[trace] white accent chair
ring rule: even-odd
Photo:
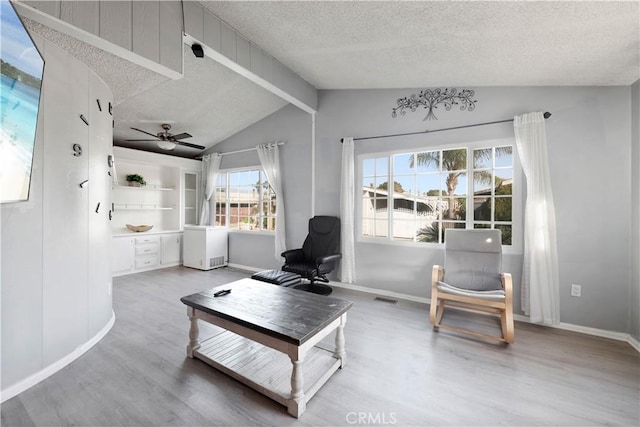
[[[431,303],[430,308],[430,321],[436,330],[443,328],[483,338],[509,343],[514,343],[512,279],[510,274],[501,272],[502,266],[502,247],[500,230],[483,229],[479,230],[447,229],[445,233],[445,266],[434,265],[432,271]],[[500,315],[502,333],[500,337],[441,323],[446,305]]]

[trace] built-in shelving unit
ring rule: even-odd
[[[180,264],[182,260],[182,231],[185,224],[196,224],[198,217],[199,184],[201,163],[199,161],[159,154],[138,151],[120,147],[114,147],[115,168],[112,187],[113,215],[111,223],[113,240],[112,249],[112,274],[117,276]],[[142,186],[129,186],[125,179],[128,174],[140,174],[148,184]],[[125,224],[140,225],[154,225],[150,231],[142,233],[135,233],[128,230]]]

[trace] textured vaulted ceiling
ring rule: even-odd
[[[290,2],[200,1],[204,6],[319,89],[368,88],[393,88],[458,85],[472,86],[539,85],[629,85],[639,78],[639,16],[638,1],[616,2],[549,1],[451,2],[447,1],[383,2],[355,1],[341,2],[294,1]]]
[[[175,134],[186,132],[194,136],[183,141],[209,147],[240,131],[281,108],[287,103],[282,99],[259,87],[254,83],[207,57],[196,58],[189,47],[184,45],[184,78],[177,80],[169,80],[141,94],[127,98],[118,105],[115,114],[114,144],[134,148],[142,146],[148,151],[168,152],[158,149],[154,142],[134,143],[125,139],[146,139],[145,135],[129,128],[135,127],[155,134],[161,130],[161,123],[168,123],[172,125],[171,132]],[[189,156],[199,154],[198,150],[178,146],[172,154]]]

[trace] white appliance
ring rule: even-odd
[[[185,226],[183,238],[183,266],[204,270],[209,270],[214,268],[223,267],[228,264],[228,228],[220,226]]]

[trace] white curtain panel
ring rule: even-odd
[[[210,211],[211,199],[215,191],[216,180],[218,175],[222,156],[216,152],[212,154],[203,156],[202,163],[202,177],[203,196],[201,212],[198,225],[210,225]]]
[[[282,189],[281,174],[279,163],[279,154],[278,143],[260,145],[256,147],[257,151],[262,167],[273,190],[276,196],[276,215],[275,238],[275,258],[281,261],[281,253],[286,250],[286,239],[285,210],[284,197]]]
[[[525,205],[524,238],[524,255],[521,294],[522,309],[532,322],[548,324],[558,324],[560,320],[559,299],[559,282],[556,235],[555,212],[548,163],[545,120],[541,111],[514,117],[514,127],[516,143],[522,168],[526,177],[527,199]]]
[[[354,217],[355,213],[355,173],[354,142],[353,138],[343,138],[342,157],[341,184],[341,202],[340,206],[341,220],[341,247],[342,259],[340,269],[340,280],[345,283],[354,283],[356,279],[355,264],[355,249],[354,245],[355,235]]]

